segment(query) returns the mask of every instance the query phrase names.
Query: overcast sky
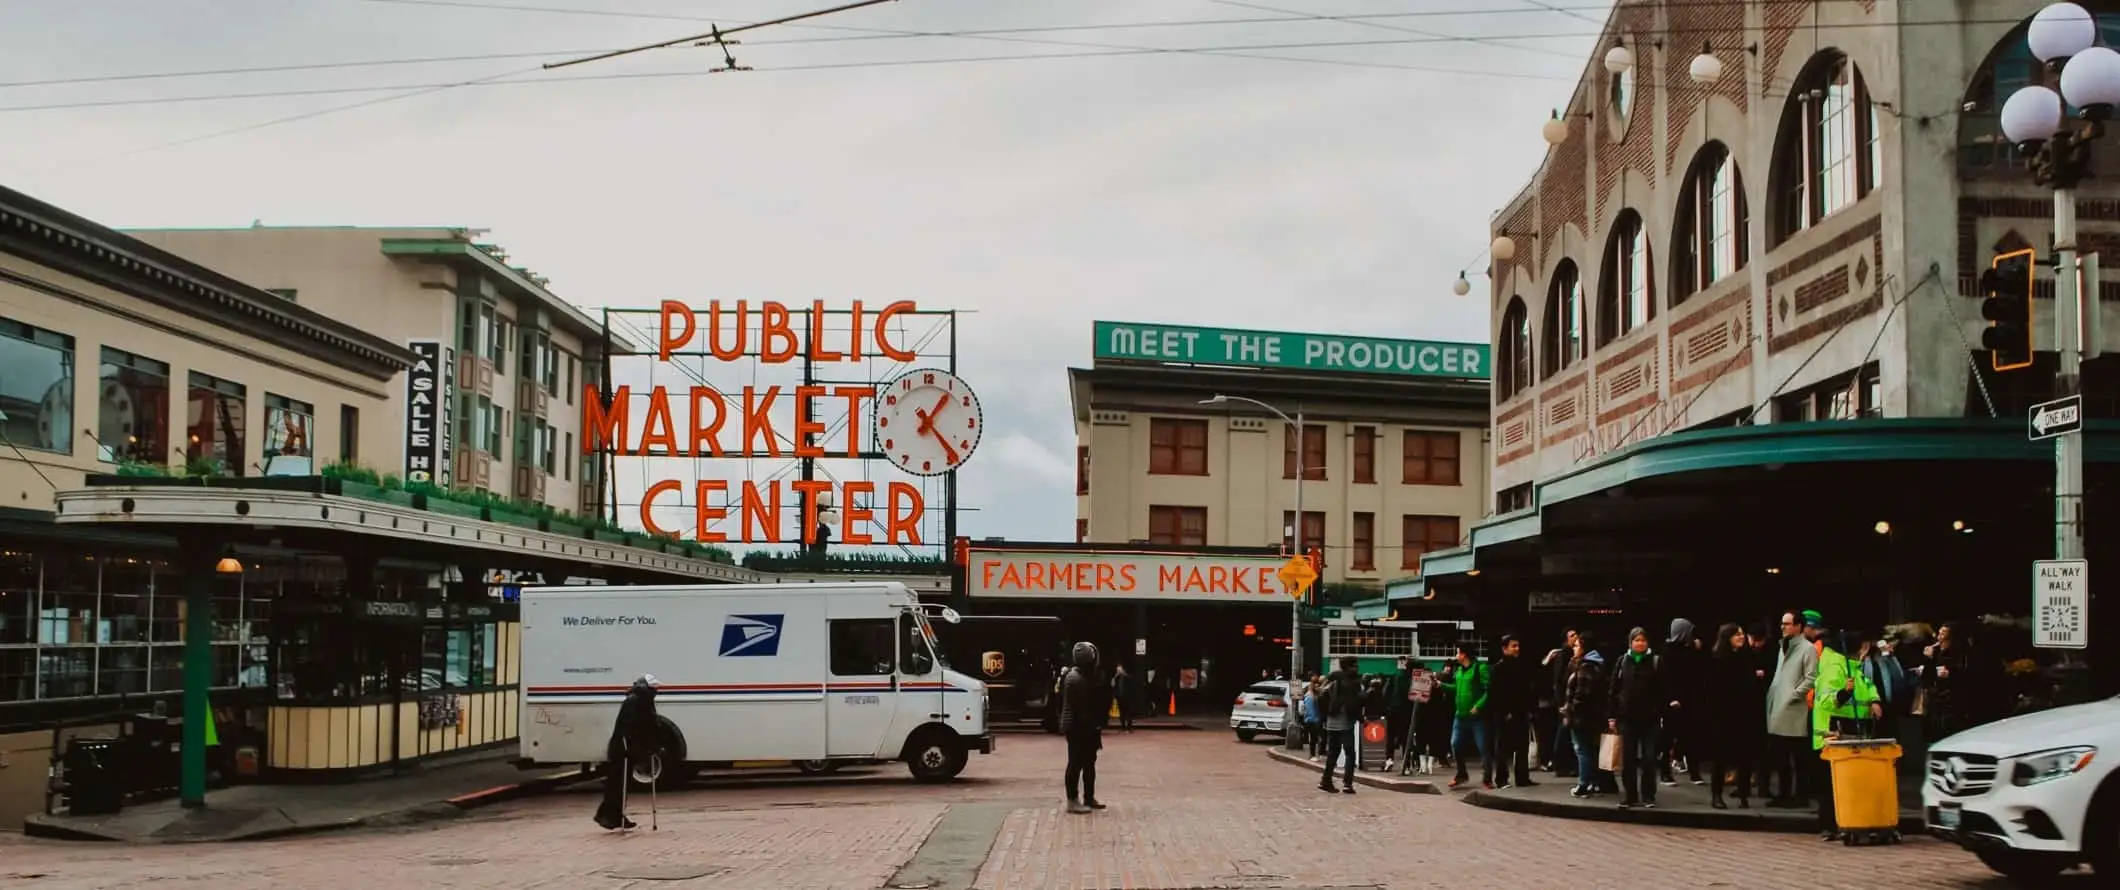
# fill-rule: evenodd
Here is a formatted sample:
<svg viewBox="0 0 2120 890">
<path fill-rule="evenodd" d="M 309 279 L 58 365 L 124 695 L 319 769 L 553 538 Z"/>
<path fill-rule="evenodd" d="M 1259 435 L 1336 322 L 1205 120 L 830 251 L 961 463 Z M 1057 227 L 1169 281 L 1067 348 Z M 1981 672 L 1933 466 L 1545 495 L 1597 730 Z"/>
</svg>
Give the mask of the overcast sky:
<svg viewBox="0 0 2120 890">
<path fill-rule="evenodd" d="M 653 306 L 657 300 L 916 300 L 925 308 L 961 308 L 960 369 L 985 402 L 988 434 L 962 476 L 966 535 L 1071 540 L 1073 435 L 1064 368 L 1088 363 L 1093 318 L 1340 332 L 1445 340 L 1486 340 L 1482 281 L 1469 299 L 1452 297 L 1448 283 L 1483 252 L 1487 221 L 1541 163 L 1540 123 L 1578 77 L 1605 12 L 1596 0 L 1073 0 L 906 0 L 743 35 L 735 59 L 755 71 L 709 74 L 721 52 L 685 47 L 540 73 L 539 63 L 837 5 L 825 0 L 0 0 L 0 123 L 7 184 L 113 226 L 235 226 L 251 224 L 472 225 L 581 306 Z M 76 80 L 244 68 L 435 59 L 459 60 L 185 77 Z M 415 89 L 492 78 L 511 85 L 473 85 L 398 98 Z M 1112 53 L 1124 47 L 1222 51 Z M 904 36 L 1000 29 L 1007 35 Z"/>
</svg>

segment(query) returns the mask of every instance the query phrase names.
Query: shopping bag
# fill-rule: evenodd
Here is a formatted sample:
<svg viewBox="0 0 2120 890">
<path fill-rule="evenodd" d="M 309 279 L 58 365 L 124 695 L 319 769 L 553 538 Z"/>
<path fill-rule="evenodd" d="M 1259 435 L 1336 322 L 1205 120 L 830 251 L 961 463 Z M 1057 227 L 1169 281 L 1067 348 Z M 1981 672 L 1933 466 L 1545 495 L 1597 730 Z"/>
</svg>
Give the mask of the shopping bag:
<svg viewBox="0 0 2120 890">
<path fill-rule="evenodd" d="M 1601 735 L 1597 765 L 1598 769 L 1610 772 L 1619 772 L 1623 766 L 1622 737 L 1616 733 L 1606 733 Z"/>
</svg>

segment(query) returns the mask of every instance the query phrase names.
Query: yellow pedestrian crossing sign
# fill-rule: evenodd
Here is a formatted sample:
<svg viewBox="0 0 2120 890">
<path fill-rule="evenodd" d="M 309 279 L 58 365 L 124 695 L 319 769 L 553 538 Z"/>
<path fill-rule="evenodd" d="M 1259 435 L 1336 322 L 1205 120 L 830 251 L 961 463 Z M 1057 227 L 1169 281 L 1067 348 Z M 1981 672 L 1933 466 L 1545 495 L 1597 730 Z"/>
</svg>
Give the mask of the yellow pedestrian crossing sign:
<svg viewBox="0 0 2120 890">
<path fill-rule="evenodd" d="M 1318 578 L 1317 573 L 1306 557 L 1298 555 L 1291 558 L 1277 573 L 1290 596 L 1300 598 Z"/>
</svg>

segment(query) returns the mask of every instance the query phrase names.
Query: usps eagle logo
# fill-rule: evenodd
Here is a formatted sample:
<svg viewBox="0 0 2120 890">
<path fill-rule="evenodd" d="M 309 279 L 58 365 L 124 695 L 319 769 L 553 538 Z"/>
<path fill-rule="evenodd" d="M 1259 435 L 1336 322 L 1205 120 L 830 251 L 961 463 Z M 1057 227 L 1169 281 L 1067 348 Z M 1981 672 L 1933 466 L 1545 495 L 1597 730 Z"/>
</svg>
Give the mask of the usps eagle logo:
<svg viewBox="0 0 2120 890">
<path fill-rule="evenodd" d="M 749 615 L 730 615 L 726 618 L 719 646 L 719 655 L 723 657 L 772 657 L 777 655 L 785 614 L 753 614 Z"/>
</svg>

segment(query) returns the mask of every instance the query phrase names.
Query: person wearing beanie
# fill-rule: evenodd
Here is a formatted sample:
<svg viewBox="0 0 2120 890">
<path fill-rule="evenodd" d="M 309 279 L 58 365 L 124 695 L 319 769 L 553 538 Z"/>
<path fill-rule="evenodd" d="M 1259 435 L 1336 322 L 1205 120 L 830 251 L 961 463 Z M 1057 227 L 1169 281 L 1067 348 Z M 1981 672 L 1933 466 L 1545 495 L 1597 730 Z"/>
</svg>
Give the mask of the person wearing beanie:
<svg viewBox="0 0 2120 890">
<path fill-rule="evenodd" d="M 1106 808 L 1096 797 L 1096 759 L 1101 746 L 1101 733 L 1112 703 L 1110 688 L 1102 684 L 1098 669 L 1101 654 L 1093 643 L 1083 641 L 1075 644 L 1070 653 L 1072 666 L 1062 682 L 1062 703 L 1059 724 L 1067 743 L 1067 759 L 1064 777 L 1067 813 L 1081 814 Z"/>
<path fill-rule="evenodd" d="M 1778 780 L 1775 795 L 1766 806 L 1785 809 L 1800 808 L 1798 777 L 1809 773 L 1805 766 L 1812 751 L 1808 743 L 1811 732 L 1810 695 L 1818 670 L 1818 651 L 1809 640 L 1805 616 L 1818 617 L 1816 612 L 1788 612 L 1782 616 L 1780 650 L 1764 704 L 1769 736 L 1769 764 Z M 1763 774 L 1758 780 L 1764 785 L 1766 778 Z"/>
<path fill-rule="evenodd" d="M 1662 657 L 1651 651 L 1647 631 L 1637 627 L 1629 632 L 1629 647 L 1612 670 L 1608 729 L 1621 735 L 1623 758 L 1621 781 L 1624 793 L 1621 808 L 1656 807 L 1658 762 L 1662 750 L 1658 738 L 1663 718 L 1680 706 L 1671 694 L 1671 683 Z"/>
<path fill-rule="evenodd" d="M 593 817 L 596 824 L 607 830 L 630 829 L 638 826 L 624 812 L 625 786 L 637 769 L 655 770 L 660 768 L 654 761 L 660 752 L 660 728 L 654 702 L 660 683 L 653 674 L 644 674 L 634 681 L 621 703 L 607 742 L 605 782 L 601 804 Z"/>
</svg>

